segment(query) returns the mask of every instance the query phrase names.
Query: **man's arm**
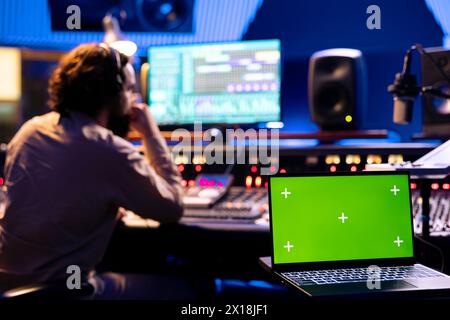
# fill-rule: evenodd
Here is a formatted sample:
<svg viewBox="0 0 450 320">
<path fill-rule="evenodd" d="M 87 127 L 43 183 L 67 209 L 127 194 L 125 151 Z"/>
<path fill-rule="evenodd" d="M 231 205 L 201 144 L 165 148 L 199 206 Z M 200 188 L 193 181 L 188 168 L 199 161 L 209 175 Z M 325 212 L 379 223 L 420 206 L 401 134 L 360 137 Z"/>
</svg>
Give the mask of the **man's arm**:
<svg viewBox="0 0 450 320">
<path fill-rule="evenodd" d="M 180 184 L 181 177 L 171 159 L 170 152 L 146 104 L 139 104 L 132 107 L 132 127 L 143 136 L 143 144 L 145 152 L 145 157 L 140 154 L 132 145 L 122 139 L 117 139 L 115 144 L 124 169 L 121 174 L 120 189 L 119 205 L 145 218 L 151 218 L 163 222 L 176 222 L 181 218 L 183 210 L 182 203 L 182 190 Z"/>
<path fill-rule="evenodd" d="M 140 133 L 143 135 L 142 140 L 145 154 L 150 164 L 153 166 L 157 173 L 170 183 L 176 185 L 181 191 L 180 180 L 181 182 L 181 177 L 174 164 L 171 158 L 170 152 L 164 139 L 151 113 L 150 113 L 146 104 L 140 104 L 133 108 L 143 108 L 138 111 L 144 119 L 141 121 L 148 123 L 148 128 L 141 128 Z M 133 122 L 131 126 L 136 126 Z"/>
</svg>

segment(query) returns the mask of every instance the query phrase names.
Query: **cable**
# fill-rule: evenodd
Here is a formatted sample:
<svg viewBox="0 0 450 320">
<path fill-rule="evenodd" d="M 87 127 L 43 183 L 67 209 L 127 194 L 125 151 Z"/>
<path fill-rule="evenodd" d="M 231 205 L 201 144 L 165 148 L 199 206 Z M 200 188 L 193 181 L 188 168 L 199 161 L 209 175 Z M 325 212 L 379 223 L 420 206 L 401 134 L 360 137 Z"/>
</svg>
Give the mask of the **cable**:
<svg viewBox="0 0 450 320">
<path fill-rule="evenodd" d="M 443 272 L 444 272 L 445 266 L 445 257 L 444 253 L 441 248 L 440 248 L 436 245 L 431 243 L 431 242 L 424 240 L 423 238 L 416 235 L 415 234 L 414 238 L 421 241 L 425 244 L 433 248 L 438 251 L 438 252 L 441 257 L 441 266 L 440 271 Z"/>
</svg>

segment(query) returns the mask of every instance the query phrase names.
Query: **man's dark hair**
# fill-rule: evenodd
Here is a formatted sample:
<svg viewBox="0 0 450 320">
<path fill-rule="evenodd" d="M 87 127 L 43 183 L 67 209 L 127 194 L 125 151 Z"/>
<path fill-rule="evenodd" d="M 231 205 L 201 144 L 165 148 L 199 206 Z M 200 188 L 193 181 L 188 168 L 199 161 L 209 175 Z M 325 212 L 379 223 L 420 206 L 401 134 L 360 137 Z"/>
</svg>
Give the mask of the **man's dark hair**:
<svg viewBox="0 0 450 320">
<path fill-rule="evenodd" d="M 67 115 L 71 111 L 75 111 L 83 113 L 93 117 L 96 117 L 101 109 L 109 104 L 117 104 L 120 100 L 120 96 L 123 89 L 117 78 L 117 71 L 123 84 L 125 81 L 125 76 L 123 72 L 123 68 L 128 62 L 128 57 L 119 53 L 121 67 L 119 71 L 114 56 L 111 55 L 108 48 L 103 47 L 98 44 L 84 44 L 77 47 L 64 56 L 60 61 L 57 67 L 53 72 L 50 78 L 48 87 L 49 99 L 48 103 L 51 110 L 58 112 L 63 115 Z"/>
</svg>

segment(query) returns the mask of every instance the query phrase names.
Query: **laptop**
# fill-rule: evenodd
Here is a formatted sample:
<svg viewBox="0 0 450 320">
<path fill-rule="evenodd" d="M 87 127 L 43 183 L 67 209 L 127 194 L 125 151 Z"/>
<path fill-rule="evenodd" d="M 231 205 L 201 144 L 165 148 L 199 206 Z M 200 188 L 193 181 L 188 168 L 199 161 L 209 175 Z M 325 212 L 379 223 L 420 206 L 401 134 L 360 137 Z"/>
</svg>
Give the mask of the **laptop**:
<svg viewBox="0 0 450 320">
<path fill-rule="evenodd" d="M 284 282 L 310 296 L 327 296 L 415 291 L 443 292 L 450 289 L 450 277 L 444 274 L 416 262 L 414 251 L 413 230 L 409 175 L 403 172 L 361 172 L 359 173 L 332 173 L 289 176 L 285 175 L 271 176 L 269 180 L 269 199 L 272 245 L 272 254 L 270 259 L 261 259 L 262 264 Z"/>
</svg>

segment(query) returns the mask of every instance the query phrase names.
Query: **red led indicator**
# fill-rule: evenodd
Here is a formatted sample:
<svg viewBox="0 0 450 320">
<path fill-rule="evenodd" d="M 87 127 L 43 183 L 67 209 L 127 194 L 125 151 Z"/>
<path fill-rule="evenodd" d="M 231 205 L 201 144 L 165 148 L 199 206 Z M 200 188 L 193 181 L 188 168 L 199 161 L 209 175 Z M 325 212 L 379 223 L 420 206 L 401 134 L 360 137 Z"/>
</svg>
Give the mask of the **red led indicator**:
<svg viewBox="0 0 450 320">
<path fill-rule="evenodd" d="M 184 180 L 181 180 L 180 184 L 182 185 L 180 186 L 186 187 L 187 185 L 187 181 L 183 179 Z"/>
<path fill-rule="evenodd" d="M 417 188 L 417 184 L 415 183 L 410 183 L 410 187 L 412 190 L 416 190 Z"/>
<path fill-rule="evenodd" d="M 450 188 L 450 183 L 444 183 L 442 186 L 443 189 L 445 190 L 449 190 Z"/>
<path fill-rule="evenodd" d="M 195 186 L 195 181 L 193 180 L 189 180 L 188 182 L 188 186 L 193 187 L 191 186 Z"/>
<path fill-rule="evenodd" d="M 352 167 L 351 165 L 351 172 L 356 172 L 357 171 L 357 167 L 353 165 Z"/>
<path fill-rule="evenodd" d="M 195 171 L 198 172 L 200 172 L 202 169 L 201 165 L 196 165 L 195 167 Z"/>
<path fill-rule="evenodd" d="M 270 172 L 274 173 L 275 171 L 276 173 L 277 169 L 275 166 L 271 166 L 270 168 Z"/>
<path fill-rule="evenodd" d="M 183 172 L 185 168 L 184 165 L 180 164 L 179 166 L 178 164 L 178 170 L 181 174 Z"/>
<path fill-rule="evenodd" d="M 280 169 L 280 173 L 283 174 L 285 174 L 287 172 L 286 169 L 282 168 L 284 169 Z"/>
<path fill-rule="evenodd" d="M 253 165 L 252 167 L 251 165 L 251 171 L 252 173 L 256 173 L 257 171 L 257 166 Z"/>
<path fill-rule="evenodd" d="M 437 183 L 432 183 L 431 186 L 432 190 L 438 190 L 439 188 L 439 184 Z"/>
<path fill-rule="evenodd" d="M 264 186 L 267 190 L 268 186 L 268 182 L 265 182 L 264 185 Z"/>
<path fill-rule="evenodd" d="M 336 172 L 337 169 L 336 166 L 332 165 L 331 167 L 330 165 L 330 172 Z"/>
</svg>

